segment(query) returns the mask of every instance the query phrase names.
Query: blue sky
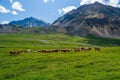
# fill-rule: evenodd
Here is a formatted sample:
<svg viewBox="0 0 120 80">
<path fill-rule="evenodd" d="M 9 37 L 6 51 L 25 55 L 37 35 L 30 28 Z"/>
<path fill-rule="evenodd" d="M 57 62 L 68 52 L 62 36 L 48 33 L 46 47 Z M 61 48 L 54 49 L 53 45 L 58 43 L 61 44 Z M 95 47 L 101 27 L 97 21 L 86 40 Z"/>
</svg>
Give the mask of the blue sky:
<svg viewBox="0 0 120 80">
<path fill-rule="evenodd" d="M 12 14 L 11 12 L 1 13 L 0 14 L 0 23 L 4 21 L 20 20 L 25 18 L 28 17 L 32 16 L 36 18 L 44 20 L 44 21 L 52 23 L 53 21 L 64 14 L 64 13 L 59 14 L 58 10 L 68 6 L 73 6 L 78 7 L 80 6 L 79 2 L 81 1 L 77 0 L 55 0 L 54 2 L 51 0 L 45 3 L 43 0 L 17 0 L 13 0 L 13 3 L 12 3 L 11 4 L 9 0 L 0 0 L 0 5 L 5 7 L 5 8 L 10 10 L 13 11 L 15 10 L 17 13 L 18 14 Z M 18 1 L 22 6 L 22 8 L 26 11 L 21 11 L 14 9 L 10 6 L 13 6 L 11 5 L 15 2 Z"/>
<path fill-rule="evenodd" d="M 0 23 L 4 23 L 7 22 L 5 23 L 15 20 L 19 20 L 23 19 L 27 17 L 31 17 L 32 16 L 36 18 L 41 19 L 47 22 L 51 23 L 59 17 L 72 10 L 72 9 L 76 9 L 76 8 L 80 7 L 80 5 L 88 4 L 93 3 L 96 1 L 100 2 L 104 4 L 111 5 L 116 7 L 120 7 L 119 2 L 119 0 L 0 0 Z"/>
</svg>

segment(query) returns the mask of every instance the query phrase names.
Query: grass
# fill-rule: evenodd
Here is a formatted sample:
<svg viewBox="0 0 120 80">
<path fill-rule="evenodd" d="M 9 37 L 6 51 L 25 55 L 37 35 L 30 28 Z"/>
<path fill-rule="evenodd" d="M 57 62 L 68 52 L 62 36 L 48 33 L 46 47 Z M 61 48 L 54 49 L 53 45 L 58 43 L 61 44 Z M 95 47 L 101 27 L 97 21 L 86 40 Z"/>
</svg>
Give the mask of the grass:
<svg viewBox="0 0 120 80">
<path fill-rule="evenodd" d="M 120 80 L 120 49 L 119 45 L 116 45 L 119 43 L 119 39 L 106 39 L 103 41 L 103 39 L 93 38 L 83 38 L 75 36 L 69 36 L 61 34 L 0 34 L 0 80 Z M 102 51 L 100 52 L 96 51 L 95 52 L 93 48 L 92 49 L 91 51 L 85 51 L 77 53 L 73 51 L 72 52 L 64 53 L 59 52 L 57 53 L 44 54 L 31 52 L 32 53 L 23 53 L 19 55 L 11 56 L 9 55 L 9 51 L 12 50 L 23 50 L 30 49 L 34 50 L 47 49 L 54 49 L 69 48 L 82 47 L 80 46 L 88 47 L 94 47 L 96 46 L 101 47 Z M 111 40 L 115 43 L 106 43 L 107 40 Z M 99 42 L 102 42 L 101 46 Z"/>
</svg>

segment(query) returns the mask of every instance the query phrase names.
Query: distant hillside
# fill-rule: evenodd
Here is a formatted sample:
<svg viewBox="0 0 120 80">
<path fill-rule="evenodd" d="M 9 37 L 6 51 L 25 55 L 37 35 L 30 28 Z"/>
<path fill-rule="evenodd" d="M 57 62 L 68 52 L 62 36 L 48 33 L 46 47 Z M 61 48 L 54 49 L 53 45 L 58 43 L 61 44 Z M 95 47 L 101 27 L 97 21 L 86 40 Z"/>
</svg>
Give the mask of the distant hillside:
<svg viewBox="0 0 120 80">
<path fill-rule="evenodd" d="M 20 26 L 12 25 L 12 26 L 8 24 L 3 24 L 5 25 L 0 25 L 0 33 L 38 33 L 36 34 L 47 33 L 48 32 L 47 29 L 49 27 L 28 27 Z"/>
<path fill-rule="evenodd" d="M 120 38 L 120 8 L 118 8 L 106 5 L 101 4 L 101 3 L 96 2 L 93 4 L 84 5 L 75 10 L 72 11 L 57 19 L 52 25 L 51 30 L 54 31 L 62 33 L 64 33 L 72 35 L 86 36 L 90 34 L 101 37 L 116 38 Z"/>
<path fill-rule="evenodd" d="M 27 18 L 26 18 L 23 20 L 13 21 L 8 24 L 11 25 L 15 25 L 27 27 L 45 27 L 50 26 L 50 23 L 47 23 L 42 20 L 39 20 L 35 18 L 31 17 Z"/>
<path fill-rule="evenodd" d="M 13 27 L 7 24 L 2 25 L 4 24 L 0 24 L 0 33 L 14 33 L 15 31 L 11 28 Z"/>
</svg>

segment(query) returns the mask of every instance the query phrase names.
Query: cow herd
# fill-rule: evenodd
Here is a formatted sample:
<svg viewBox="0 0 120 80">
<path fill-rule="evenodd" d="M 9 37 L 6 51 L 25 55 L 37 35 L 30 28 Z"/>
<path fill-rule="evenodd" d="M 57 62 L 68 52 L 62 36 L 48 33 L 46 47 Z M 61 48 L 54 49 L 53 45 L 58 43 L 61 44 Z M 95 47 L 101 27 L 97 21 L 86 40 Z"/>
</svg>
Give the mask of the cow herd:
<svg viewBox="0 0 120 80">
<path fill-rule="evenodd" d="M 65 53 L 73 51 L 76 52 L 89 51 L 93 49 L 91 48 L 86 48 L 83 47 L 79 48 L 69 48 L 59 49 L 47 50 L 48 49 L 40 50 L 30 50 L 32 49 L 25 50 L 11 51 L 10 50 L 10 55 L 18 55 L 22 53 L 28 53 L 32 52 L 41 53 L 51 53 L 64 52 Z M 99 51 L 100 53 L 101 49 L 96 47 L 94 49 L 95 51 Z"/>
</svg>

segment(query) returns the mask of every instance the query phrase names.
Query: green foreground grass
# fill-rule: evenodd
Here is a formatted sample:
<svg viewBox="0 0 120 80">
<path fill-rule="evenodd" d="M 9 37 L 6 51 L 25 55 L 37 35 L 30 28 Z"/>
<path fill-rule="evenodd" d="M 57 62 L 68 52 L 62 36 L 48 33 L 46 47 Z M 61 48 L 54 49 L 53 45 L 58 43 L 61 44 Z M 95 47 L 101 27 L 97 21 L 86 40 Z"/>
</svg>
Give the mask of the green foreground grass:
<svg viewBox="0 0 120 80">
<path fill-rule="evenodd" d="M 90 38 L 83 38 L 75 36 L 69 36 L 61 34 L 12 34 L 0 34 L 0 80 L 120 80 L 120 47 L 115 45 L 119 44 L 120 40 L 112 40 L 108 41 L 108 39 L 102 40 L 104 39 Z M 11 56 L 9 55 L 9 51 L 14 50 L 25 50 L 30 49 L 34 50 L 49 49 L 51 49 L 72 48 L 81 47 L 81 46 L 85 47 L 101 47 L 101 52 L 96 51 L 95 52 L 93 48 L 92 49 L 91 51 L 85 51 L 77 53 L 73 51 L 68 53 L 60 53 L 62 52 L 46 54 L 38 53 L 30 52 L 32 53 L 23 53 L 19 55 Z"/>
</svg>

